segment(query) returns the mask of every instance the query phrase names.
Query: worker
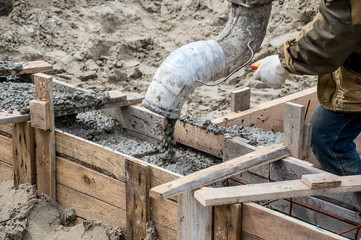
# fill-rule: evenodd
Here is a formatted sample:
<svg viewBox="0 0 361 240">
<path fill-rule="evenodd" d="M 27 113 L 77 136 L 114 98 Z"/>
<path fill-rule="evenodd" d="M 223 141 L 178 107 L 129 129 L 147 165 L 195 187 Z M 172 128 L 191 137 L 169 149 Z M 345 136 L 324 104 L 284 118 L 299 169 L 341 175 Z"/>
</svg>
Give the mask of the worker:
<svg viewBox="0 0 361 240">
<path fill-rule="evenodd" d="M 298 34 L 296 38 L 287 41 L 278 55 L 269 56 L 259 61 L 260 65 L 254 75 L 256 79 L 260 80 L 274 88 L 280 88 L 290 74 L 318 75 L 317 94 L 320 104 L 311 118 L 312 130 L 311 147 L 314 154 L 324 170 L 337 175 L 356 175 L 361 174 L 361 160 L 356 148 L 354 141 L 361 131 L 361 0 L 322 0 L 318 12 L 313 21 L 306 25 Z"/>
</svg>

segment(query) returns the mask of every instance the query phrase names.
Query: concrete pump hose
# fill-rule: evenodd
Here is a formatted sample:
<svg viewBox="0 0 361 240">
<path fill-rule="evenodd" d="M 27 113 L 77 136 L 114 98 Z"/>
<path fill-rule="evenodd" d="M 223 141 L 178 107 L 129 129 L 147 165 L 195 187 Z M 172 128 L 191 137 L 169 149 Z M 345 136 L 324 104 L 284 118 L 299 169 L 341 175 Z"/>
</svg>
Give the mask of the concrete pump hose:
<svg viewBox="0 0 361 240">
<path fill-rule="evenodd" d="M 172 52 L 162 63 L 156 72 L 146 94 L 142 104 L 147 108 L 166 117 L 175 119 L 179 117 L 185 101 L 199 84 L 197 81 L 209 82 L 218 79 L 227 75 L 247 60 L 250 56 L 250 52 L 247 46 L 248 42 L 252 41 L 252 47 L 254 51 L 258 50 L 264 38 L 271 10 L 271 2 L 263 5 L 247 8 L 234 4 L 232 6 L 229 19 L 225 28 L 215 40 L 193 42 L 185 45 Z"/>
</svg>

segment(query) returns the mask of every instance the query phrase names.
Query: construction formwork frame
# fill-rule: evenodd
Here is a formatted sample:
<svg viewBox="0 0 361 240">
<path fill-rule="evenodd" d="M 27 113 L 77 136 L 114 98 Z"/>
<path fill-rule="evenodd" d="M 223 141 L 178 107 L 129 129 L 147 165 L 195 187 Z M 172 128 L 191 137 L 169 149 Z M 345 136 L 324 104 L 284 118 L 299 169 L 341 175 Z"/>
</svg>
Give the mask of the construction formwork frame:
<svg viewBox="0 0 361 240">
<path fill-rule="evenodd" d="M 181 176 L 166 170 L 55 129 L 55 154 L 56 173 L 53 177 L 55 184 L 55 198 L 61 204 L 75 209 L 78 216 L 77 221 L 88 219 L 95 219 L 126 229 L 129 239 L 140 239 L 145 237 L 145 226 L 147 221 L 151 220 L 155 222 L 160 239 L 187 239 L 189 229 L 181 229 L 182 216 L 177 198 L 164 199 L 150 196 L 150 189 L 181 177 Z M 340 236 L 266 208 L 253 203 L 243 203 L 212 207 L 203 213 L 209 218 L 203 219 L 207 232 L 199 232 L 199 239 L 252 239 L 256 238 L 267 239 L 283 239 L 287 237 L 295 239 L 345 239 Z M 39 169 L 35 167 L 26 169 L 25 173 L 29 173 L 29 169 L 35 170 L 20 182 L 16 172 L 24 168 L 22 163 L 25 158 L 16 157 L 16 151 L 28 154 L 30 164 L 36 163 L 35 153 L 40 150 L 32 142 L 34 129 L 28 123 L 0 125 L 0 180 L 13 179 L 19 183 L 40 183 L 36 179 Z M 292 102 L 308 106 L 309 117 L 317 105 L 314 88 L 248 109 L 247 104 L 240 109 L 245 111 L 234 112 L 213 122 L 223 126 L 234 124 L 251 125 L 268 130 L 282 130 L 284 106 L 286 102 Z M 216 134 L 185 123 L 177 123 L 175 137 L 178 142 L 224 159 L 231 159 L 256 150 L 243 139 L 235 138 L 230 139 L 228 135 Z M 151 142 L 160 142 L 159 133 L 167 125 L 164 118 L 146 110 L 139 105 L 113 107 L 106 110 L 119 120 L 129 133 Z M 242 173 L 240 178 L 254 181 L 286 180 L 293 178 L 300 178 L 302 174 L 323 172 L 297 159 L 288 157 L 266 165 L 262 168 Z M 134 128 L 132 116 L 141 116 L 144 125 Z M 273 229 L 266 226 L 272 222 Z M 193 222 L 197 227 L 202 222 Z M 237 110 L 235 102 L 232 109 Z M 348 193 L 350 200 L 353 193 Z M 295 227 L 301 231 L 294 232 Z M 294 173 L 287 175 L 290 170 Z M 20 126 L 22 131 L 16 130 Z M 205 137 L 209 140 L 204 142 Z M 25 122 L 16 118 L 20 122 Z"/>
</svg>

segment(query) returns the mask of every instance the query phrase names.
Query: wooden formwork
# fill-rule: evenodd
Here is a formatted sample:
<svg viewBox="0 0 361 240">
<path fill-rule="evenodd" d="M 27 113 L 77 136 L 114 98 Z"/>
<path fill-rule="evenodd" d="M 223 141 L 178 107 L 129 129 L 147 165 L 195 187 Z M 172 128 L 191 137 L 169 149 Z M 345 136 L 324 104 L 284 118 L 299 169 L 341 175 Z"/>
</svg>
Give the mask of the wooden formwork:
<svg viewBox="0 0 361 240">
<path fill-rule="evenodd" d="M 189 230 L 182 228 L 182 216 L 178 214 L 182 211 L 177 198 L 166 199 L 155 197 L 150 194 L 150 189 L 182 177 L 180 175 L 61 131 L 55 129 L 56 174 L 54 178 L 56 192 L 55 197 L 60 204 L 75 209 L 79 221 L 86 219 L 93 219 L 106 222 L 113 226 L 119 226 L 126 230 L 129 239 L 140 239 L 146 237 L 145 225 L 148 220 L 154 221 L 160 239 L 169 239 L 186 238 Z M 291 239 L 345 239 L 340 236 L 283 214 L 252 203 L 243 203 L 212 207 L 208 208 L 205 222 L 194 222 L 195 226 L 205 223 L 207 232 L 198 239 Z M 318 104 L 314 88 L 250 108 L 242 107 L 244 111 L 232 113 L 213 122 L 222 126 L 228 126 L 236 124 L 259 127 L 266 130 L 282 131 L 284 106 L 286 102 L 292 102 L 308 106 L 308 119 Z M 33 128 L 28 123 L 0 125 L 0 182 L 11 178 L 19 182 L 16 177 L 19 170 L 24 169 L 24 162 L 35 165 L 36 155 L 40 148 L 34 146 Z M 175 137 L 178 142 L 224 159 L 232 159 L 258 149 L 237 137 L 231 139 L 226 135 L 216 134 L 187 123 L 178 122 L 176 126 Z M 146 110 L 139 105 L 123 107 L 112 107 L 106 111 L 116 117 L 129 133 L 151 142 L 159 142 L 161 133 L 166 123 L 164 118 Z M 287 157 L 258 169 L 242 173 L 241 178 L 250 182 L 261 182 L 285 180 L 300 178 L 302 174 L 323 172 L 298 159 Z M 29 174 L 25 182 L 35 183 L 39 168 L 29 167 L 20 175 Z M 339 214 L 357 221 L 356 210 L 352 211 L 338 206 L 337 210 Z M 339 201 L 346 196 L 351 205 L 358 206 L 353 194 L 349 193 L 345 195 L 327 196 Z M 327 209 L 332 209 L 333 204 L 325 200 L 312 198 L 318 204 L 322 203 Z M 135 123 L 135 118 L 140 118 L 144 121 Z M 232 105 L 233 110 L 238 109 Z M 23 154 L 19 156 L 20 150 Z"/>
</svg>

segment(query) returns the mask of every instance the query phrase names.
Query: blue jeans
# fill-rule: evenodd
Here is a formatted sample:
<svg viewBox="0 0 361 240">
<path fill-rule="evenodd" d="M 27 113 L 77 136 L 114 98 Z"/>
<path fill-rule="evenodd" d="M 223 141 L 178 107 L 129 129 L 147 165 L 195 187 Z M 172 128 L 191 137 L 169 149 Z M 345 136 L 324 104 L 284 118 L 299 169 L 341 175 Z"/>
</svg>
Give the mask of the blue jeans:
<svg viewBox="0 0 361 240">
<path fill-rule="evenodd" d="M 324 170 L 331 173 L 339 175 L 356 175 L 361 174 L 361 160 L 359 154 L 356 150 L 356 145 L 353 140 L 358 136 L 361 131 L 361 112 L 351 113 L 331 111 L 319 106 L 314 113 L 309 122 L 312 124 L 312 130 L 311 147 L 314 154 Z"/>
</svg>

